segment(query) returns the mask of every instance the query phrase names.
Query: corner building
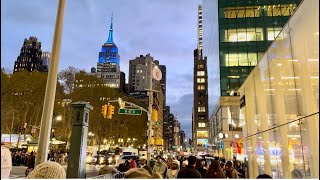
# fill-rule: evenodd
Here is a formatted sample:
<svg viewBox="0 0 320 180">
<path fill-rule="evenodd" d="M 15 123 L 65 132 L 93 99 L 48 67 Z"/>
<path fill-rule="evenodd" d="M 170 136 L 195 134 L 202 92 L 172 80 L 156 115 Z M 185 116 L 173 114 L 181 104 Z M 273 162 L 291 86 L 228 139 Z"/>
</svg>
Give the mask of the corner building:
<svg viewBox="0 0 320 180">
<path fill-rule="evenodd" d="M 204 55 L 208 57 L 208 69 L 209 81 L 209 95 L 213 108 L 213 113 L 209 119 L 211 126 L 210 138 L 215 150 L 215 154 L 231 160 L 234 156 L 240 160 L 244 159 L 243 153 L 244 149 L 237 149 L 238 143 L 242 137 L 242 128 L 240 112 L 240 98 L 238 90 L 246 79 L 252 70 L 258 63 L 267 49 L 276 38 L 284 25 L 296 9 L 301 0 L 273 0 L 269 1 L 259 0 L 244 0 L 240 1 L 236 0 L 203 0 L 202 6 L 204 34 L 203 47 Z M 215 74 L 219 71 L 220 77 Z M 217 84 L 219 80 L 219 88 Z"/>
</svg>

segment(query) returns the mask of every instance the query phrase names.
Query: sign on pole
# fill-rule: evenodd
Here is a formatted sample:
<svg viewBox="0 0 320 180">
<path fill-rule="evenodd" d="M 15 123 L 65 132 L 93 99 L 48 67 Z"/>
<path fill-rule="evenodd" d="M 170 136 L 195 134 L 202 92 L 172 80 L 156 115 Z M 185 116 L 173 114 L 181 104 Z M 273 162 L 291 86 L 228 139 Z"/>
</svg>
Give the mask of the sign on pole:
<svg viewBox="0 0 320 180">
<path fill-rule="evenodd" d="M 118 114 L 122 114 L 133 115 L 141 115 L 142 114 L 142 110 L 138 109 L 119 109 Z"/>
</svg>

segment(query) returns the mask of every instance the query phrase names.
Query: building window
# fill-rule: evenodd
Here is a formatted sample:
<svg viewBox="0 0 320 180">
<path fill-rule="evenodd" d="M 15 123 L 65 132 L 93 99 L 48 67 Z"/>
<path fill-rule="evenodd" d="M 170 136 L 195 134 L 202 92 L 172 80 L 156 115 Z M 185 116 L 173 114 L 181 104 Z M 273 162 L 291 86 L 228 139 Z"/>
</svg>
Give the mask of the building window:
<svg viewBox="0 0 320 180">
<path fill-rule="evenodd" d="M 198 112 L 205 112 L 205 110 L 206 112 L 205 107 L 198 107 Z"/>
<path fill-rule="evenodd" d="M 197 76 L 205 76 L 205 71 L 197 71 Z"/>
<path fill-rule="evenodd" d="M 263 29 L 261 28 L 248 28 L 246 29 L 229 29 L 225 30 L 225 42 L 237 42 L 254 41 L 263 41 Z"/>
<path fill-rule="evenodd" d="M 197 137 L 201 138 L 208 137 L 208 131 L 197 131 Z"/>
<path fill-rule="evenodd" d="M 203 69 L 204 67 L 203 63 L 202 65 L 201 63 L 199 66 L 198 64 L 198 69 Z"/>
<path fill-rule="evenodd" d="M 205 85 L 198 85 L 197 88 L 199 90 L 205 90 Z"/>
<path fill-rule="evenodd" d="M 255 66 L 257 64 L 258 60 L 258 54 L 256 53 L 228 53 L 230 54 L 225 54 L 225 64 L 222 63 L 222 66 Z"/>
<path fill-rule="evenodd" d="M 197 83 L 205 83 L 205 78 L 197 78 Z"/>
<path fill-rule="evenodd" d="M 259 13 L 260 7 L 261 6 L 247 6 L 245 7 L 229 7 L 225 8 L 224 17 L 225 18 L 240 18 L 255 17 L 259 17 L 260 15 L 260 11 Z"/>
<path fill-rule="evenodd" d="M 283 38 L 280 33 L 280 36 L 279 33 L 281 32 L 282 28 L 280 27 L 275 27 L 273 28 L 267 28 L 267 36 L 268 40 L 272 41 L 275 40 L 278 35 L 279 35 L 278 39 L 283 39 Z"/>
<path fill-rule="evenodd" d="M 206 127 L 206 123 L 198 123 L 198 127 Z"/>
</svg>

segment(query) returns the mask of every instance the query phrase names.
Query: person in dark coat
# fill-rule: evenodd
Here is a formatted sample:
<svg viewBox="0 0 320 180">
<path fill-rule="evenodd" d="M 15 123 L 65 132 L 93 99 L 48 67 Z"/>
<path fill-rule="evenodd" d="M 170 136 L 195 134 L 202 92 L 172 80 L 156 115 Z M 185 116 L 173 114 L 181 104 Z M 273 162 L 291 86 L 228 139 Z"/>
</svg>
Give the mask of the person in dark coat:
<svg viewBox="0 0 320 180">
<path fill-rule="evenodd" d="M 25 172 L 25 175 L 28 176 L 35 167 L 35 156 L 33 151 L 32 151 L 29 158 L 28 159 L 28 166 Z"/>
<path fill-rule="evenodd" d="M 187 160 L 188 160 L 188 165 L 184 168 L 179 171 L 177 178 L 200 178 L 202 177 L 200 172 L 195 169 L 196 160 L 197 160 L 195 156 L 189 156 Z"/>
<path fill-rule="evenodd" d="M 146 159 L 141 159 L 140 164 L 141 164 L 141 168 L 143 168 L 148 171 L 149 174 L 152 175 L 152 168 L 151 167 L 147 165 L 147 163 Z"/>
<path fill-rule="evenodd" d="M 206 164 L 205 160 L 202 159 L 200 162 L 198 169 L 197 167 L 196 169 L 201 173 L 202 177 L 204 177 L 208 170 L 206 166 Z"/>
</svg>

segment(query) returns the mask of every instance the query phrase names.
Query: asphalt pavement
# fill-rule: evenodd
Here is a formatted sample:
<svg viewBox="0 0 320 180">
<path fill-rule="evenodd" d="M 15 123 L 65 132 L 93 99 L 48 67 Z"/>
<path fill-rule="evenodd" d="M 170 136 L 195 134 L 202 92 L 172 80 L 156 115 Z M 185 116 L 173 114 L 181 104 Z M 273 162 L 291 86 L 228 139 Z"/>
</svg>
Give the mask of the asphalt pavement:
<svg viewBox="0 0 320 180">
<path fill-rule="evenodd" d="M 25 170 L 28 168 L 25 166 L 13 166 L 13 167 L 10 174 L 10 179 L 24 179 L 25 177 Z M 87 178 L 94 177 L 94 176 L 98 176 L 98 173 L 101 167 L 102 169 L 103 165 L 88 165 L 87 163 L 86 168 L 86 174 Z M 65 169 L 66 171 L 67 169 L 67 165 L 62 165 Z"/>
</svg>

